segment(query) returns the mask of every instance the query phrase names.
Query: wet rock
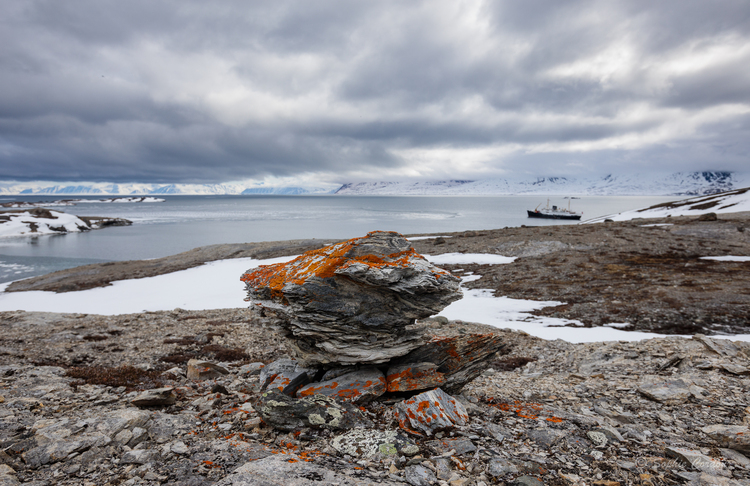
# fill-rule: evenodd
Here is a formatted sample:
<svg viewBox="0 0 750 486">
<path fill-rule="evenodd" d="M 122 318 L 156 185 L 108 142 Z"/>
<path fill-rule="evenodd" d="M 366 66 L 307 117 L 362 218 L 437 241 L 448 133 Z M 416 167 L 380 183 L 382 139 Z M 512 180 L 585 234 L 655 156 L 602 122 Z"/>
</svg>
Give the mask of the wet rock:
<svg viewBox="0 0 750 486">
<path fill-rule="evenodd" d="M 319 395 L 313 395 L 297 399 L 291 397 L 276 390 L 270 390 L 261 395 L 260 406 L 257 410 L 259 414 L 266 423 L 278 429 L 288 431 L 311 427 L 341 430 L 345 430 L 357 427 L 368 427 L 372 424 L 364 417 L 359 409 L 350 403 L 340 402 L 330 397 Z"/>
<path fill-rule="evenodd" d="M 386 382 L 384 374 L 374 367 L 369 367 L 353 372 L 345 374 L 324 382 L 312 383 L 299 389 L 297 393 L 297 397 L 304 397 L 318 394 L 333 397 L 343 401 L 347 401 L 359 404 L 366 403 L 383 394 L 386 390 Z"/>
<path fill-rule="evenodd" d="M 684 403 L 690 395 L 690 385 L 681 379 L 645 383 L 638 387 L 638 392 L 653 400 L 667 404 L 677 404 Z"/>
<path fill-rule="evenodd" d="M 354 429 L 331 440 L 331 446 L 342 454 L 346 454 L 353 457 L 366 458 L 370 458 L 378 455 L 383 457 L 400 455 L 411 456 L 419 452 L 419 447 L 401 433 L 397 431 L 389 430 L 384 431 L 372 430 Z"/>
<path fill-rule="evenodd" d="M 142 393 L 132 400 L 132 404 L 139 407 L 143 407 L 166 406 L 174 404 L 176 401 L 176 395 L 173 387 L 161 388 L 148 390 Z"/>
<path fill-rule="evenodd" d="M 419 318 L 425 318 L 437 313 L 450 303 L 461 298 L 459 279 L 433 265 L 416 253 L 410 243 L 399 234 L 391 232 L 374 232 L 365 236 L 306 253 L 289 263 L 265 266 L 247 272 L 242 278 L 246 284 L 253 309 L 258 309 L 289 338 L 299 357 L 305 364 L 324 363 L 356 364 L 363 363 L 382 363 L 407 353 L 422 343 L 421 333 L 407 328 Z"/>
<path fill-rule="evenodd" d="M 424 390 L 441 386 L 445 383 L 445 376 L 437 370 L 438 366 L 433 363 L 415 363 L 390 367 L 387 371 L 386 376 L 386 386 L 388 392 L 400 392 Z"/>
<path fill-rule="evenodd" d="M 413 465 L 405 468 L 404 475 L 406 482 L 413 486 L 431 486 L 437 479 L 434 472 L 426 467 L 421 465 Z"/>
<path fill-rule="evenodd" d="M 700 430 L 709 436 L 718 443 L 721 447 L 736 450 L 746 454 L 750 453 L 750 428 L 746 426 L 734 425 L 722 425 L 718 424 L 704 427 Z"/>
<path fill-rule="evenodd" d="M 205 380 L 217 378 L 230 373 L 223 367 L 213 362 L 202 360 L 192 359 L 188 361 L 187 370 L 187 378 L 191 380 Z"/>
<path fill-rule="evenodd" d="M 467 425 L 469 417 L 464 406 L 457 400 L 439 388 L 415 396 L 410 399 L 395 404 L 393 408 L 395 416 L 399 422 L 400 427 L 410 433 L 431 435 L 435 432 L 453 427 L 457 425 Z"/>
<path fill-rule="evenodd" d="M 424 363 L 434 363 L 437 367 L 438 371 L 444 374 L 445 383 L 440 387 L 450 393 L 456 393 L 490 366 L 491 361 L 497 353 L 505 348 L 506 344 L 501 336 L 494 334 L 468 334 L 448 337 L 437 336 L 405 356 L 394 360 L 393 365 L 402 365 Z"/>
</svg>

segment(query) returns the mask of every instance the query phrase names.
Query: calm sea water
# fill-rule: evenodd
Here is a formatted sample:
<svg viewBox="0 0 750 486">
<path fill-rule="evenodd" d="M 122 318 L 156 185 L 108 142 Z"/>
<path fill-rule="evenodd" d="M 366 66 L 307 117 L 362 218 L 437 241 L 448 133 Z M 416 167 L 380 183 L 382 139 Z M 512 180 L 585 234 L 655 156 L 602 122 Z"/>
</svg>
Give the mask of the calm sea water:
<svg viewBox="0 0 750 486">
<path fill-rule="evenodd" d="M 94 262 L 158 258 L 209 244 L 253 242 L 308 238 L 343 239 L 360 236 L 374 230 L 390 230 L 408 234 L 437 234 L 456 231 L 492 229 L 525 225 L 577 224 L 573 222 L 528 219 L 525 210 L 546 205 L 547 196 L 443 197 L 412 196 L 404 197 L 322 196 L 164 196 L 166 203 L 88 203 L 70 207 L 51 208 L 76 215 L 122 217 L 133 221 L 133 226 L 109 228 L 85 233 L 27 238 L 0 239 L 0 283 Z M 592 196 L 570 200 L 572 210 L 584 212 L 583 220 L 671 200 L 675 197 L 651 196 L 630 196 L 624 197 Z M 63 198 L 59 196 L 48 197 L 0 197 L 0 203 L 12 200 L 49 201 Z M 567 207 L 569 200 L 551 197 L 549 203 Z"/>
</svg>

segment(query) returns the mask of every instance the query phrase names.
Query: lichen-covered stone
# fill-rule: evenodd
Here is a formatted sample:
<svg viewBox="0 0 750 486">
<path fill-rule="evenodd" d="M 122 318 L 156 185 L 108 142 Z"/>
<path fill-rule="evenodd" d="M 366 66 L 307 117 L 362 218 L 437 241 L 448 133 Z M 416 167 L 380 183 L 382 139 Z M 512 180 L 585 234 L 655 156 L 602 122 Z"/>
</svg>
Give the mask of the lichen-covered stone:
<svg viewBox="0 0 750 486">
<path fill-rule="evenodd" d="M 468 423 L 469 417 L 465 407 L 458 401 L 439 388 L 417 395 L 394 405 L 394 413 L 399 422 L 400 427 L 406 431 L 418 435 L 431 435 L 435 432 L 453 427 L 457 425 L 462 426 Z"/>
<path fill-rule="evenodd" d="M 220 377 L 229 373 L 224 367 L 212 362 L 203 360 L 192 359 L 188 361 L 187 370 L 187 378 L 193 380 L 206 380 Z"/>
<path fill-rule="evenodd" d="M 272 388 L 278 390 L 287 395 L 293 396 L 300 387 L 305 385 L 311 381 L 317 373 L 317 369 L 306 368 L 300 365 L 297 361 L 285 358 L 273 362 L 263 368 L 260 372 L 260 377 L 261 391 Z"/>
<path fill-rule="evenodd" d="M 297 391 L 297 397 L 304 397 L 317 394 L 329 396 L 342 400 L 359 404 L 366 403 L 383 394 L 386 390 L 385 376 L 377 368 L 371 367 L 342 375 L 333 379 L 327 381 L 308 384 Z"/>
<path fill-rule="evenodd" d="M 308 252 L 288 263 L 260 267 L 249 271 L 240 278 L 246 284 L 251 305 L 274 323 L 291 340 L 300 360 L 307 364 L 327 363 L 354 364 L 378 364 L 408 353 L 423 343 L 421 334 L 409 328 L 419 318 L 424 318 L 437 313 L 450 303 L 461 298 L 458 278 L 431 264 L 416 252 L 406 239 L 394 232 L 372 232 L 366 236 Z"/>
<path fill-rule="evenodd" d="M 391 430 L 382 431 L 376 430 L 372 430 L 354 429 L 333 439 L 331 443 L 332 447 L 341 453 L 360 458 L 370 458 L 376 456 L 411 456 L 419 452 L 419 447 L 400 432 Z"/>
<path fill-rule="evenodd" d="M 438 387 L 444 384 L 446 380 L 444 374 L 439 372 L 435 363 L 415 363 L 395 366 L 388 368 L 386 375 L 386 386 L 388 392 L 401 392 L 423 390 Z"/>
<path fill-rule="evenodd" d="M 434 337 L 428 342 L 404 356 L 393 360 L 392 366 L 404 365 L 428 362 L 436 365 L 438 371 L 444 375 L 445 381 L 440 387 L 450 393 L 456 393 L 490 366 L 492 360 L 498 352 L 505 348 L 506 344 L 501 336 L 494 334 L 467 334 L 458 336 L 446 337 L 438 336 Z"/>
<path fill-rule="evenodd" d="M 278 429 L 286 431 L 291 431 L 307 427 L 324 428 L 338 430 L 345 430 L 357 427 L 368 427 L 372 425 L 356 406 L 348 403 L 338 401 L 333 398 L 321 395 L 314 395 L 297 399 L 284 394 L 277 390 L 270 390 L 262 394 L 257 411 L 265 423 Z"/>
</svg>

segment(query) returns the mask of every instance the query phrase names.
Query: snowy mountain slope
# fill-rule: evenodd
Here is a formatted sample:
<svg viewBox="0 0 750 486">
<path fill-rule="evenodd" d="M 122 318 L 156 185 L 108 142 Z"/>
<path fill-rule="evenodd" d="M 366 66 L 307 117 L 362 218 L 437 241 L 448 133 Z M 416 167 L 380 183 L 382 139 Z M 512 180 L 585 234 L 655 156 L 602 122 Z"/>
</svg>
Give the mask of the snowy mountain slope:
<svg viewBox="0 0 750 486">
<path fill-rule="evenodd" d="M 687 172 L 657 175 L 651 174 L 609 175 L 602 177 L 579 178 L 569 177 L 543 177 L 525 180 L 511 179 L 489 179 L 473 181 L 454 180 L 437 182 L 417 182 L 413 183 L 385 182 L 345 184 L 335 193 L 341 195 L 492 195 L 509 194 L 548 195 L 552 194 L 571 195 L 695 195 L 710 194 L 742 187 L 750 186 L 750 173 L 744 174 L 725 172 Z"/>
<path fill-rule="evenodd" d="M 230 183 L 226 184 L 150 184 L 78 183 L 64 184 L 42 181 L 34 182 L 0 182 L 0 195 L 149 195 L 226 195 L 249 194 L 323 194 L 331 192 L 330 188 L 310 187 L 259 187 L 255 184 Z"/>
<path fill-rule="evenodd" d="M 598 223 L 606 220 L 619 221 L 627 221 L 638 218 L 661 218 L 683 216 L 697 216 L 709 213 L 730 213 L 750 211 L 750 187 L 709 195 L 704 195 L 672 202 L 664 203 L 646 208 L 638 209 L 592 219 L 583 223 Z"/>
</svg>

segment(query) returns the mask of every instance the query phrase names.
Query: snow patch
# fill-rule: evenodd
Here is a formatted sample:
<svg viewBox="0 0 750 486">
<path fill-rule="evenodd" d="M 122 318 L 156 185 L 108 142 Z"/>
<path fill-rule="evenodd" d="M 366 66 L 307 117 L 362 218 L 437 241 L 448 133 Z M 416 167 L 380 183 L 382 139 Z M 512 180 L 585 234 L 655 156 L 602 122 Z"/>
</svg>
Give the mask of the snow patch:
<svg viewBox="0 0 750 486">
<path fill-rule="evenodd" d="M 702 257 L 699 259 L 708 260 L 720 261 L 739 262 L 746 262 L 750 261 L 750 256 L 709 256 L 707 257 Z"/>
</svg>

